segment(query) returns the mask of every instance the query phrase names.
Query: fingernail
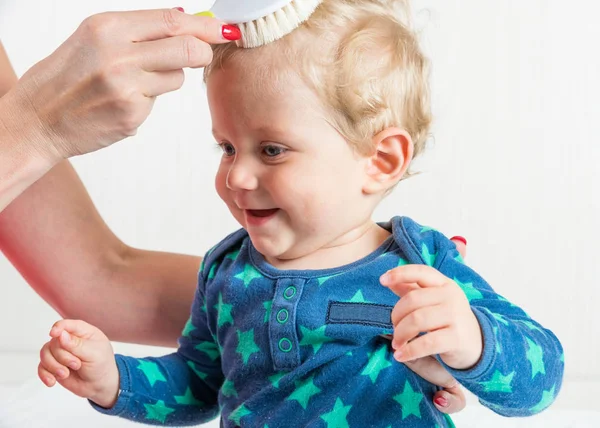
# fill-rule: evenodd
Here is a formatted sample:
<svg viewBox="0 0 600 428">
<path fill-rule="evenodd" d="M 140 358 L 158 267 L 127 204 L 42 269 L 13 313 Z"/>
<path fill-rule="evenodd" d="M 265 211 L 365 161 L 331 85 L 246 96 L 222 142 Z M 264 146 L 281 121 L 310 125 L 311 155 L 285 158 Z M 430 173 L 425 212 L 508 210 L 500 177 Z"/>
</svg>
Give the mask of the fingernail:
<svg viewBox="0 0 600 428">
<path fill-rule="evenodd" d="M 193 15 L 198 16 L 204 16 L 212 18 L 215 18 L 215 14 L 210 11 L 204 11 L 202 12 L 196 13 Z"/>
<path fill-rule="evenodd" d="M 183 13 L 184 12 L 184 8 L 180 7 L 174 7 L 173 9 L 177 10 Z"/>
<path fill-rule="evenodd" d="M 62 369 L 58 369 L 56 373 L 57 376 L 61 378 L 65 377 L 67 375 L 66 371 Z"/>
<path fill-rule="evenodd" d="M 388 285 L 391 279 L 391 275 L 388 273 L 386 273 L 380 277 L 380 283 L 385 286 L 386 285 Z"/>
<path fill-rule="evenodd" d="M 394 354 L 394 358 L 398 361 L 400 361 L 402 358 L 402 352 L 400 350 L 396 350 Z"/>
<path fill-rule="evenodd" d="M 51 329 L 49 334 L 52 336 L 52 334 L 56 332 L 57 331 L 57 327 L 52 327 L 52 329 Z"/>
<path fill-rule="evenodd" d="M 241 32 L 237 26 L 226 24 L 228 25 L 223 25 L 222 30 L 222 35 L 226 40 L 235 41 L 241 39 Z"/>
<path fill-rule="evenodd" d="M 76 370 L 78 366 L 76 362 L 74 361 L 73 361 L 68 364 L 68 367 L 74 370 Z"/>
<path fill-rule="evenodd" d="M 464 245 L 467 245 L 467 241 L 466 238 L 465 238 L 461 236 L 455 236 L 450 239 L 452 240 L 456 240 L 460 241 L 464 243 Z"/>
<path fill-rule="evenodd" d="M 69 334 L 65 331 L 64 330 L 61 334 L 63 340 L 67 343 L 71 342 L 70 341 L 70 337 Z"/>
<path fill-rule="evenodd" d="M 447 407 L 448 405 L 448 401 L 444 398 L 442 397 L 438 397 L 434 399 L 434 402 L 441 407 Z"/>
</svg>

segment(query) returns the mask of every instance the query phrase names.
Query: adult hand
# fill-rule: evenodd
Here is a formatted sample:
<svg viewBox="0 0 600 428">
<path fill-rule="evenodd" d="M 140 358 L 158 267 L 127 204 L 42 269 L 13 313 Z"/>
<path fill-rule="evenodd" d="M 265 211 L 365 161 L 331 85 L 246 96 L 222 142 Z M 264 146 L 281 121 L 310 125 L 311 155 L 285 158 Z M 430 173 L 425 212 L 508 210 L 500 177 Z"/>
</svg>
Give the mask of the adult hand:
<svg viewBox="0 0 600 428">
<path fill-rule="evenodd" d="M 194 68 L 206 66 L 213 59 L 210 44 L 223 43 L 240 38 L 239 29 L 213 18 L 186 14 L 176 9 L 112 12 L 95 15 L 86 19 L 69 39 L 64 42 L 54 53 L 31 68 L 22 78 L 14 90 L 9 94 L 13 116 L 36 128 L 34 143 L 38 152 L 56 162 L 64 158 L 98 150 L 134 134 L 150 113 L 156 96 L 180 88 L 184 80 L 183 68 Z"/>
</svg>

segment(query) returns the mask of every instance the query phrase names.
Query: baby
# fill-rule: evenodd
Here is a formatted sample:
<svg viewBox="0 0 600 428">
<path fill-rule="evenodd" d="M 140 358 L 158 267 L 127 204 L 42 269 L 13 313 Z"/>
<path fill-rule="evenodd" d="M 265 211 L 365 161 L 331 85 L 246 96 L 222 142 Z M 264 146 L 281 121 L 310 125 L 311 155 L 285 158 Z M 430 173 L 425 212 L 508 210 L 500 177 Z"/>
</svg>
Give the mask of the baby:
<svg viewBox="0 0 600 428">
<path fill-rule="evenodd" d="M 378 204 L 408 173 L 411 160 L 423 151 L 431 122 L 427 63 L 409 26 L 405 2 L 389 0 L 325 0 L 308 22 L 278 42 L 247 51 L 232 45 L 215 47 L 213 64 L 205 70 L 214 137 L 223 152 L 215 182 L 217 191 L 242 228 L 216 245 L 204 258 L 190 320 L 182 334 L 178 352 L 158 358 L 135 358 L 113 354 L 109 339 L 97 329 L 81 321 L 58 321 L 51 333 L 54 346 L 43 348 L 39 373 L 42 378 L 56 375 L 63 386 L 90 401 L 98 411 L 149 424 L 188 425 L 206 422 L 220 413 L 223 426 L 265 427 L 314 426 L 341 427 L 445 427 L 453 425 L 429 400 L 437 388 L 408 369 L 404 362 L 432 355 L 488 408 L 505 416 L 531 416 L 550 406 L 559 391 L 563 373 L 562 347 L 556 337 L 517 307 L 498 295 L 478 274 L 462 263 L 453 243 L 433 229 L 398 216 L 385 223 L 375 223 L 371 217 Z"/>
</svg>

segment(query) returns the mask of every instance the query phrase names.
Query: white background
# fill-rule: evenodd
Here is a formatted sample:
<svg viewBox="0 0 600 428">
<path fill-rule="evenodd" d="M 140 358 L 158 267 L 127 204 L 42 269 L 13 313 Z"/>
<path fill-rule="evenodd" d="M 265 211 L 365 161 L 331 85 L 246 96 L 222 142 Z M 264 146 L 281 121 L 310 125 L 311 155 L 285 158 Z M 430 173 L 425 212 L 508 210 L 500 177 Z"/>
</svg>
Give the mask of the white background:
<svg viewBox="0 0 600 428">
<path fill-rule="evenodd" d="M 422 174 L 401 184 L 375 214 L 378 221 L 401 213 L 450 234 L 461 234 L 469 238 L 469 263 L 499 291 L 557 334 L 566 348 L 566 380 L 559 406 L 582 409 L 600 409 L 594 402 L 600 380 L 600 323 L 596 312 L 600 299 L 599 240 L 600 197 L 596 192 L 600 177 L 600 148 L 597 141 L 600 107 L 599 5 L 595 2 L 546 0 L 511 1 L 471 0 L 416 1 L 415 5 L 425 48 L 433 61 L 434 141 L 418 167 Z M 73 160 L 104 219 L 127 244 L 143 248 L 201 254 L 237 226 L 213 189 L 213 177 L 219 157 L 210 134 L 210 122 L 200 70 L 188 72 L 184 90 L 159 98 L 153 113 L 136 137 L 103 151 Z M 18 74 L 52 51 L 90 14 L 107 10 L 184 6 L 189 13 L 206 9 L 211 1 L 184 1 L 126 0 L 80 1 L 0 0 L 0 36 Z M 39 349 L 57 315 L 32 292 L 7 261 L 0 257 L 0 355 L 23 355 L 26 362 Z M 117 349 L 142 354 L 161 350 L 122 346 Z M 31 362 L 30 377 L 35 375 L 36 366 Z"/>
</svg>

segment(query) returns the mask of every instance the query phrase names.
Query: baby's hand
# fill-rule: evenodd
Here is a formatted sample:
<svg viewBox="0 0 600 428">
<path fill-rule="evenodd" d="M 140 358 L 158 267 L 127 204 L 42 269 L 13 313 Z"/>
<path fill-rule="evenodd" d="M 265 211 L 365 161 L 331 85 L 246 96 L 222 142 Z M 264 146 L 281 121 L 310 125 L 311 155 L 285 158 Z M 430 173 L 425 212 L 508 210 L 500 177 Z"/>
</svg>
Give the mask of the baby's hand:
<svg viewBox="0 0 600 428">
<path fill-rule="evenodd" d="M 64 387 L 80 397 L 86 398 L 105 408 L 112 408 L 118 396 L 119 384 L 119 375 L 111 344 L 107 337 L 97 328 L 82 321 L 70 320 L 61 320 L 54 324 L 50 332 L 52 339 L 43 346 L 40 353 L 40 363 L 38 367 L 38 376 L 49 387 L 55 386 L 56 380 Z"/>
<path fill-rule="evenodd" d="M 439 354 L 442 360 L 449 366 L 455 369 L 467 369 L 473 367 L 480 359 L 483 349 L 482 331 L 477 320 L 462 289 L 452 280 L 433 268 L 425 265 L 407 265 L 395 269 L 382 277 L 382 284 L 387 286 L 401 298 L 392 311 L 392 322 L 394 326 L 394 337 L 391 344 L 396 351 L 395 358 L 402 363 L 426 356 Z M 426 334 L 419 336 L 420 332 Z"/>
</svg>

